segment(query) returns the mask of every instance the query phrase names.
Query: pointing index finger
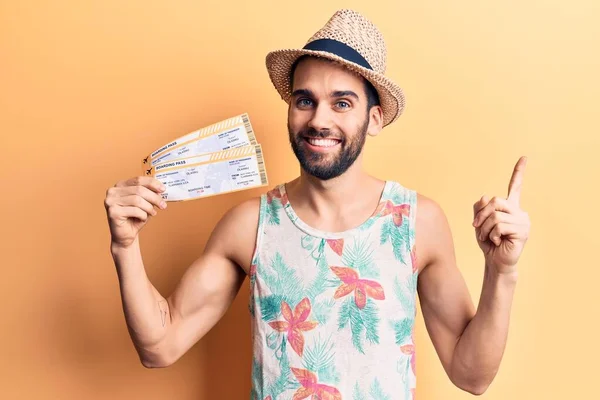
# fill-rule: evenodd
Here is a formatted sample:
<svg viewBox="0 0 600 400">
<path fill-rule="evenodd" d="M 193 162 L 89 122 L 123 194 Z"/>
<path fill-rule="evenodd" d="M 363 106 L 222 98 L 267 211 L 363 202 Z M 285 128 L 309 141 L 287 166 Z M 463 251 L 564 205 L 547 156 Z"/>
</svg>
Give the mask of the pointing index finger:
<svg viewBox="0 0 600 400">
<path fill-rule="evenodd" d="M 527 157 L 521 157 L 518 161 L 514 168 L 512 176 L 509 185 L 508 191 L 508 195 L 507 199 L 515 202 L 519 204 L 524 172 L 527 161 Z"/>
</svg>

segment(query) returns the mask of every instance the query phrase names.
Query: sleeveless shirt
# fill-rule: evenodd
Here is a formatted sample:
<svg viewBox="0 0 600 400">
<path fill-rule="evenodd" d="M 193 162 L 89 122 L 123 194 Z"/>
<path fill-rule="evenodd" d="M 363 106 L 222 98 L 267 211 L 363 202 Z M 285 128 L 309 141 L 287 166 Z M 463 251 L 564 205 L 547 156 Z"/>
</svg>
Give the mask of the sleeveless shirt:
<svg viewBox="0 0 600 400">
<path fill-rule="evenodd" d="M 413 399 L 416 385 L 414 329 L 418 273 L 415 257 L 416 192 L 392 181 L 386 181 L 379 205 L 371 217 L 355 228 L 342 232 L 327 232 L 318 230 L 308 225 L 298 217 L 288 200 L 284 183 L 261 195 L 257 240 L 250 271 L 250 293 L 249 310 L 251 315 L 253 351 L 251 400 L 314 400 Z"/>
</svg>

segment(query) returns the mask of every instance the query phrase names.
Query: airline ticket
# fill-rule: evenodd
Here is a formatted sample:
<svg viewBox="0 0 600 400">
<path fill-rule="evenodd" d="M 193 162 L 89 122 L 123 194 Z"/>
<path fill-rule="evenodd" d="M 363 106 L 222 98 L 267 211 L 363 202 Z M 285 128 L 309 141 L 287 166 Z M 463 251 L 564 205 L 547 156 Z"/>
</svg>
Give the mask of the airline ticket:
<svg viewBox="0 0 600 400">
<path fill-rule="evenodd" d="M 269 185 L 268 181 L 261 145 L 255 144 L 197 156 L 172 160 L 146 167 L 144 172 L 145 176 L 152 176 L 163 183 L 167 188 L 161 195 L 167 201 L 183 201 Z"/>
<path fill-rule="evenodd" d="M 190 133 L 175 140 L 157 149 L 145 157 L 142 161 L 143 167 L 147 167 L 181 158 L 185 158 L 240 147 L 258 144 L 247 113 L 236 116 Z"/>
</svg>

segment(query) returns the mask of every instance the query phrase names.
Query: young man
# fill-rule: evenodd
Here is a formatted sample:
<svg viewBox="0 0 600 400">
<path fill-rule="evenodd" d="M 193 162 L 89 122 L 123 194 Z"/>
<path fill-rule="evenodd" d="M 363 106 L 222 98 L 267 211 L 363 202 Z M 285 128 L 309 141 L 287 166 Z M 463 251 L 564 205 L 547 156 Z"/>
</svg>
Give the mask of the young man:
<svg viewBox="0 0 600 400">
<path fill-rule="evenodd" d="M 473 394 L 482 394 L 496 375 L 505 346 L 512 300 L 517 278 L 517 263 L 529 233 L 529 217 L 518 206 L 525 159 L 519 159 L 510 182 L 508 198 L 482 198 L 474 204 L 474 225 L 478 243 L 485 255 L 484 280 L 479 306 L 476 311 L 456 264 L 452 238 L 446 217 L 437 203 L 399 184 L 369 176 L 362 167 L 362 151 L 367 135 L 375 136 L 402 113 L 404 103 L 403 91 L 385 76 L 385 48 L 382 36 L 373 24 L 354 11 L 339 10 L 302 50 L 280 50 L 267 55 L 267 68 L 274 86 L 289 104 L 288 125 L 290 143 L 301 167 L 300 177 L 230 210 L 216 226 L 202 255 L 187 270 L 173 294 L 165 298 L 150 283 L 145 272 L 138 237 L 139 230 L 166 205 L 160 197 L 161 183 L 151 178 L 139 177 L 120 182 L 108 190 L 105 202 L 112 237 L 111 250 L 118 272 L 125 316 L 134 344 L 145 367 L 165 367 L 175 362 L 216 324 L 231 304 L 246 276 L 250 278 L 253 345 L 252 399 L 351 399 L 375 393 L 398 399 L 413 398 L 416 385 L 414 327 L 417 292 L 427 329 L 448 377 L 457 386 Z"/>
</svg>

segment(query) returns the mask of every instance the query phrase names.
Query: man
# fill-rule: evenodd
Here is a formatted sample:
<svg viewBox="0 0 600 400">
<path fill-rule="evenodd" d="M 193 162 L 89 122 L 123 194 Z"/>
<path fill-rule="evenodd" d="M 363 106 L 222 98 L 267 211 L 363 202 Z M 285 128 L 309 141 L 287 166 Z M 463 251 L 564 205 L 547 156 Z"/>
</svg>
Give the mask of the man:
<svg viewBox="0 0 600 400">
<path fill-rule="evenodd" d="M 139 177 L 120 182 L 108 190 L 105 202 L 112 237 L 111 250 L 118 272 L 125 316 L 131 336 L 144 367 L 165 367 L 175 362 L 216 324 L 230 306 L 246 276 L 250 278 L 253 345 L 252 399 L 358 399 L 370 394 L 395 399 L 413 398 L 416 385 L 414 331 L 417 292 L 429 335 L 452 383 L 473 394 L 483 394 L 498 370 L 506 342 L 511 305 L 517 278 L 517 262 L 529 234 L 529 218 L 518 204 L 526 159 L 520 159 L 514 170 L 507 199 L 483 197 L 474 204 L 474 228 L 486 262 L 480 303 L 476 311 L 456 264 L 451 232 L 442 209 L 433 201 L 397 183 L 370 177 L 362 167 L 362 149 L 367 135 L 375 136 L 402 113 L 405 104 L 402 90 L 385 76 L 385 47 L 380 32 L 359 13 L 342 9 L 299 50 L 274 51 L 267 56 L 267 67 L 272 83 L 289 105 L 288 120 L 289 140 L 302 169 L 296 180 L 277 186 L 259 198 L 249 200 L 228 211 L 215 228 L 202 255 L 191 265 L 170 297 L 164 298 L 147 279 L 139 246 L 138 231 L 167 204 L 161 200 L 162 184 L 152 178 Z"/>
</svg>

